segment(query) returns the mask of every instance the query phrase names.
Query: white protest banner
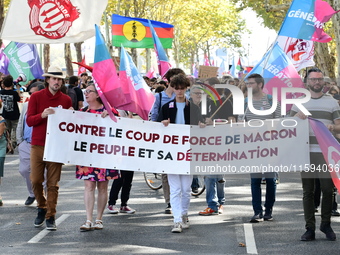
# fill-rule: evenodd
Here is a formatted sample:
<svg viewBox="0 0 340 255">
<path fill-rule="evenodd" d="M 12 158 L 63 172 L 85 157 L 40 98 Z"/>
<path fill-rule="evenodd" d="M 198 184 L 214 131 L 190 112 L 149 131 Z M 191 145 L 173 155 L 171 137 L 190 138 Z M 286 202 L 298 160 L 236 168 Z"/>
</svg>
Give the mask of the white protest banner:
<svg viewBox="0 0 340 255">
<path fill-rule="evenodd" d="M 160 123 L 119 117 L 117 122 L 113 122 L 110 118 L 104 118 L 96 114 L 60 109 L 55 109 L 56 113 L 48 116 L 48 124 L 44 160 L 69 164 L 115 169 L 119 169 L 159 173 L 188 174 L 219 174 L 276 171 L 300 171 L 305 169 L 305 164 L 309 164 L 308 131 L 308 122 L 294 118 L 257 121 L 211 126 L 200 128 L 196 126 L 170 124 L 167 128 Z"/>
<path fill-rule="evenodd" d="M 306 169 L 309 163 L 309 149 L 308 122 L 295 118 L 283 119 L 253 120 L 246 122 L 234 123 L 205 128 L 203 132 L 197 129 L 192 129 L 190 134 L 191 152 L 192 156 L 191 167 L 191 174 L 223 174 L 265 172 L 299 172 Z"/>
<path fill-rule="evenodd" d="M 189 136 L 190 132 L 190 126 L 178 125 L 172 125 L 168 128 L 159 123 L 127 118 L 118 118 L 117 124 L 109 118 L 103 118 L 99 115 L 90 113 L 60 109 L 55 109 L 56 113 L 49 116 L 48 123 L 44 158 L 49 161 L 86 166 L 92 166 L 100 168 L 118 169 L 161 173 L 166 171 L 181 174 L 188 174 L 190 170 L 190 161 L 176 161 L 177 151 L 181 151 L 186 152 L 190 147 L 189 143 L 182 144 L 181 140 L 183 136 Z"/>
</svg>

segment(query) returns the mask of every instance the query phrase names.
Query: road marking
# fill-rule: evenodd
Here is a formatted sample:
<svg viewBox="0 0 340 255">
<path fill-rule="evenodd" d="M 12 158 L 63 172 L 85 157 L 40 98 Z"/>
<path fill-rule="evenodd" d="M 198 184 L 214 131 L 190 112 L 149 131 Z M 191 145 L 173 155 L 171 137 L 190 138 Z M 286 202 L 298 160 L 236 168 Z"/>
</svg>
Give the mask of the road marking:
<svg viewBox="0 0 340 255">
<path fill-rule="evenodd" d="M 16 160 L 13 160 L 5 162 L 6 167 L 7 166 L 10 165 L 18 165 L 20 161 L 19 159 L 14 159 Z"/>
<path fill-rule="evenodd" d="M 48 230 L 45 227 L 45 229 L 38 233 L 38 234 L 28 241 L 28 243 L 37 243 L 49 233 L 52 231 Z M 69 214 L 64 214 L 60 216 L 56 221 L 57 226 L 71 215 Z"/>
<path fill-rule="evenodd" d="M 245 239 L 247 251 L 248 254 L 258 254 L 257 251 L 254 235 L 253 228 L 252 229 L 252 224 L 246 223 L 244 225 L 244 229 Z"/>
</svg>

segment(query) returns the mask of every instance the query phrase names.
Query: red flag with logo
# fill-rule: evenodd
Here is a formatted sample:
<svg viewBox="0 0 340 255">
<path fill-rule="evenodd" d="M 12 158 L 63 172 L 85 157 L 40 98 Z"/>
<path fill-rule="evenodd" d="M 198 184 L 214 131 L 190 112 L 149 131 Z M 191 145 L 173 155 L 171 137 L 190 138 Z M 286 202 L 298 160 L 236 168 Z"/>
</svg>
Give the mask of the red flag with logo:
<svg viewBox="0 0 340 255">
<path fill-rule="evenodd" d="M 9 9 L 5 18 L 0 37 L 1 39 L 10 41 L 34 44 L 37 43 L 71 43 L 80 42 L 92 37 L 95 35 L 94 24 L 100 24 L 101 18 L 109 0 L 52 0 L 16 0 L 10 2 Z"/>
<path fill-rule="evenodd" d="M 79 63 L 82 64 L 82 65 L 79 65 L 78 70 L 78 75 L 79 77 L 82 73 L 86 72 L 86 69 L 83 65 L 86 65 L 85 54 L 81 62 Z"/>
</svg>

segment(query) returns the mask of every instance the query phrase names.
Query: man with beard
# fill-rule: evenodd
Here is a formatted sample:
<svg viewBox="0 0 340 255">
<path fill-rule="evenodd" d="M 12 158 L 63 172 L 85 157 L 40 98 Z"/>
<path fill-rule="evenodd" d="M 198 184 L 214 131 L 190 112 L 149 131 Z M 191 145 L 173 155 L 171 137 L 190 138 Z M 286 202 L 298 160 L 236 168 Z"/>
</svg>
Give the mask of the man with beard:
<svg viewBox="0 0 340 255">
<path fill-rule="evenodd" d="M 310 241 L 315 240 L 315 227 L 316 223 L 315 218 L 314 197 L 315 179 L 319 178 L 322 192 L 321 217 L 321 221 L 320 230 L 325 234 L 327 239 L 332 241 L 336 240 L 336 236 L 330 225 L 332 209 L 333 183 L 329 171 L 324 171 L 327 165 L 315 136 L 315 135 L 311 128 L 309 129 L 310 151 L 310 170 L 301 172 L 301 176 L 303 189 L 303 203 L 306 232 L 301 237 L 301 241 Z M 340 132 L 340 108 L 336 100 L 331 95 L 323 93 L 324 84 L 324 77 L 322 71 L 316 68 L 313 68 L 308 70 L 306 77 L 306 84 L 311 94 L 311 100 L 303 105 L 311 113 L 311 117 L 317 119 L 325 124 L 331 132 L 338 133 Z M 294 105 L 292 108 L 290 115 L 298 117 L 302 119 L 308 118 Z"/>
<path fill-rule="evenodd" d="M 254 214 L 250 221 L 252 223 L 258 223 L 264 221 L 273 221 L 272 213 L 276 197 L 276 172 L 268 172 L 263 174 L 261 173 L 251 173 L 251 185 L 252 203 Z M 252 94 L 252 102 L 248 102 L 248 97 L 246 98 L 245 103 L 245 110 L 244 115 L 239 115 L 239 120 L 243 120 L 248 121 L 255 119 L 261 120 L 279 118 L 282 116 L 280 114 L 281 110 L 280 104 L 278 104 L 275 110 L 272 114 L 262 115 L 257 115 L 253 113 L 249 110 L 249 103 L 252 103 L 253 107 L 258 110 L 267 110 L 272 108 L 272 96 L 264 93 L 263 89 L 265 82 L 263 77 L 260 74 L 254 73 L 248 76 L 245 83 L 248 89 L 248 95 Z M 263 214 L 262 200 L 262 196 L 261 185 L 262 177 L 266 178 L 265 179 L 266 185 L 266 191 L 264 207 L 266 207 Z M 251 87 L 251 91 L 249 90 Z"/>
<path fill-rule="evenodd" d="M 65 84 L 64 80 L 65 76 L 60 68 L 51 66 L 48 70 L 49 71 L 41 76 L 45 77 L 45 89 L 32 94 L 28 106 L 26 123 L 29 127 L 33 127 L 31 139 L 31 153 L 30 151 L 31 172 L 30 177 L 35 198 L 37 199 L 38 213 L 33 226 L 38 227 L 42 226 L 46 218 L 46 230 L 55 230 L 57 229 L 55 221 L 56 210 L 59 187 L 58 183 L 60 179 L 62 167 L 62 163 L 44 161 L 44 155 L 48 116 L 55 113 L 54 108 L 58 107 L 59 108 L 69 109 L 72 105 L 71 97 L 61 92 L 61 88 Z M 45 179 L 44 175 L 45 171 L 45 166 L 47 171 L 46 178 L 47 193 L 44 192 L 43 183 Z M 49 150 L 53 150 L 53 148 L 49 148 Z"/>
</svg>

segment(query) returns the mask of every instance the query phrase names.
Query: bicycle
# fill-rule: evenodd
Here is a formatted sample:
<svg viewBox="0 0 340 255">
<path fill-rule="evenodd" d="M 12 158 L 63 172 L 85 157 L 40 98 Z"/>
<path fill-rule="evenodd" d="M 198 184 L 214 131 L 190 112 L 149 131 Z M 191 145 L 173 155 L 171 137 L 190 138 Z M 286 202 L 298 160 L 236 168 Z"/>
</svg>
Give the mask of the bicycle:
<svg viewBox="0 0 340 255">
<path fill-rule="evenodd" d="M 144 172 L 144 178 L 146 182 L 147 185 L 153 190 L 157 190 L 162 188 L 162 174 L 158 173 L 152 173 Z"/>
<path fill-rule="evenodd" d="M 162 174 L 158 173 L 154 173 L 144 172 L 144 178 L 148 187 L 152 189 L 153 190 L 157 190 L 162 188 Z M 204 178 L 203 176 L 194 176 L 193 181 L 191 187 L 191 195 L 196 197 L 200 195 L 205 191 Z"/>
</svg>

